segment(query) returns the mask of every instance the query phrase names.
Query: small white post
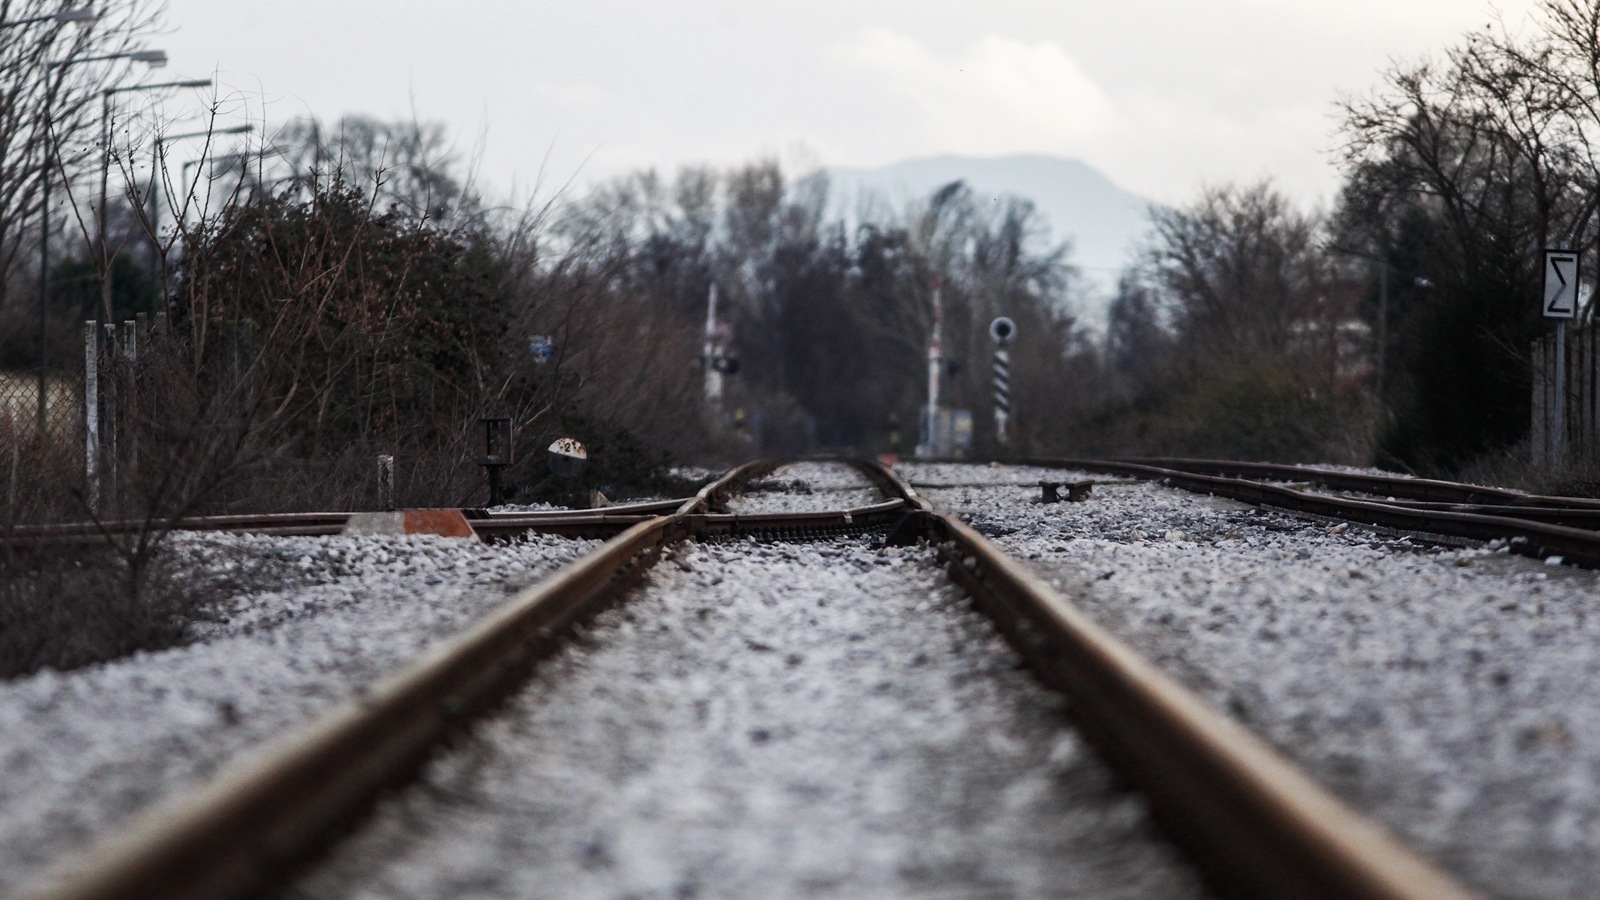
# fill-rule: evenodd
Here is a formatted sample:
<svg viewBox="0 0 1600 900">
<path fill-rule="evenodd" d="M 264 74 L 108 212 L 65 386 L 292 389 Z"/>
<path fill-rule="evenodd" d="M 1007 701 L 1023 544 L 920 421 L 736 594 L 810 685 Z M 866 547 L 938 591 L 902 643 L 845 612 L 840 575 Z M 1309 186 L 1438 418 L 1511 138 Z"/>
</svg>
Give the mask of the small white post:
<svg viewBox="0 0 1600 900">
<path fill-rule="evenodd" d="M 85 370 L 84 393 L 86 469 L 86 493 L 89 507 L 95 510 L 98 506 L 99 494 L 98 483 L 99 427 L 98 380 L 98 327 L 94 320 L 85 321 Z"/>
<path fill-rule="evenodd" d="M 377 456 L 377 470 L 379 499 L 378 505 L 381 511 L 393 511 L 395 506 L 394 496 L 394 455 L 382 454 Z"/>
<path fill-rule="evenodd" d="M 722 372 L 717 369 L 717 322 L 716 318 L 717 296 L 717 286 L 713 282 L 709 291 L 703 350 L 703 362 L 705 370 L 705 396 L 708 403 L 714 407 L 720 407 L 723 393 L 723 381 Z"/>
<path fill-rule="evenodd" d="M 103 324 L 105 357 L 108 364 L 108 379 L 102 400 L 104 407 L 102 419 L 105 431 L 100 447 L 104 452 L 103 466 L 105 477 L 107 498 L 114 507 L 117 499 L 118 471 L 118 421 L 122 397 L 118 384 L 120 369 L 118 365 L 118 337 L 116 324 L 108 322 Z"/>
<path fill-rule="evenodd" d="M 939 408 L 943 365 L 942 356 L 942 279 L 936 275 L 932 293 L 933 323 L 928 346 L 928 400 L 922 416 L 923 441 L 916 449 L 917 457 L 938 457 L 947 453 L 939 419 Z"/>
</svg>

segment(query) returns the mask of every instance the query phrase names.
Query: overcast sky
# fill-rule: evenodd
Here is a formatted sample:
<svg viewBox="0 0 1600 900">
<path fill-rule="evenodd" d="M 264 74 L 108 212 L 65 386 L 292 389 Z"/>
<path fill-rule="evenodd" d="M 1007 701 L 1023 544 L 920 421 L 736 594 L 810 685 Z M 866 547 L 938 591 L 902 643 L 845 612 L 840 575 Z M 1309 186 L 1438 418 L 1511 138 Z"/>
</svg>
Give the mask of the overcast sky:
<svg viewBox="0 0 1600 900">
<path fill-rule="evenodd" d="M 443 120 L 451 126 L 464 156 L 481 150 L 481 176 L 497 194 L 526 193 L 542 172 L 546 187 L 574 178 L 581 184 L 633 168 L 776 155 L 790 164 L 876 165 L 931 154 L 1046 153 L 1082 159 L 1124 187 L 1161 202 L 1181 202 L 1202 183 L 1270 176 L 1304 201 L 1326 200 L 1335 188 L 1333 104 L 1341 92 L 1368 91 L 1391 60 L 1439 51 L 1500 12 L 1510 23 L 1526 22 L 1526 0 L 1281 0 L 1153 0 L 955 3 L 932 0 L 824 0 L 778 4 L 701 0 L 674 3 L 609 0 L 559 3 L 278 0 L 270 4 L 168 0 L 168 34 L 151 43 L 169 51 L 173 63 L 161 76 L 219 74 L 222 85 L 247 95 L 272 123 L 309 112 L 329 120 L 353 112 Z"/>
</svg>

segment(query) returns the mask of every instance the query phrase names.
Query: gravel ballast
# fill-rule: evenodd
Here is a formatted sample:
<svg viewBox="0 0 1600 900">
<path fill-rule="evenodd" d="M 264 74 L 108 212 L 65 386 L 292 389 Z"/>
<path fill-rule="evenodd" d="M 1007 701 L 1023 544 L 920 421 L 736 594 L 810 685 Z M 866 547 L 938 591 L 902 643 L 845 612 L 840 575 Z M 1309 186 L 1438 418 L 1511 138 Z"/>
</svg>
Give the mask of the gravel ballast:
<svg viewBox="0 0 1600 900">
<path fill-rule="evenodd" d="M 1124 791 L 1064 722 L 1061 699 L 1040 686 L 924 550 L 876 549 L 872 537 L 799 544 L 728 543 L 692 546 L 658 564 L 630 601 L 600 616 L 584 638 L 541 666 L 532 682 L 456 751 L 432 763 L 420 782 L 381 805 L 375 817 L 294 890 L 298 897 L 399 898 L 473 897 L 650 898 L 711 897 L 1200 897 L 1197 881 L 1171 848 L 1152 837 L 1142 802 Z"/>
<path fill-rule="evenodd" d="M 238 752 L 291 730 L 414 658 L 428 645 L 460 630 L 520 589 L 598 544 L 544 537 L 494 547 L 464 539 L 425 537 L 281 537 L 181 534 L 173 536 L 175 550 L 199 578 L 240 591 L 211 622 L 200 623 L 193 644 L 66 672 L 48 670 L 0 686 L 0 892 L 42 876 L 47 864 L 92 842 L 143 807 L 175 791 L 191 788 Z M 265 581 L 282 586 L 268 592 L 247 587 Z"/>
<path fill-rule="evenodd" d="M 1360 528 L 1316 522 L 1149 484 L 1098 484 L 1087 503 L 1039 504 L 1038 481 L 1095 477 L 1058 470 L 903 464 L 898 470 L 915 484 L 968 486 L 919 488 L 932 502 L 965 518 L 1057 586 L 1101 623 L 1223 710 L 1262 735 L 1354 807 L 1380 820 L 1425 854 L 1491 896 L 1550 899 L 1592 897 L 1600 874 L 1600 708 L 1589 699 L 1600 695 L 1600 581 L 1596 573 L 1489 549 L 1433 546 Z"/>
<path fill-rule="evenodd" d="M 744 514 L 809 512 L 857 508 L 882 502 L 886 499 L 868 479 L 852 466 L 839 463 L 800 462 L 782 465 L 766 476 L 747 485 L 744 491 L 731 498 L 727 504 L 727 512 Z"/>
</svg>

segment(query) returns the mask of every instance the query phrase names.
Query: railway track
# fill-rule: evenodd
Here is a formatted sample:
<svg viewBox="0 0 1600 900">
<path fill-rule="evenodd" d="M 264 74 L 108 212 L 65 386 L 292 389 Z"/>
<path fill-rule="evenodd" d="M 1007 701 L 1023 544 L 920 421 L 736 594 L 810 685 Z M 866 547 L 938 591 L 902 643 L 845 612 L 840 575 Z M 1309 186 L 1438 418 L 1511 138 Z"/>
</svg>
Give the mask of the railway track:
<svg viewBox="0 0 1600 900">
<path fill-rule="evenodd" d="M 1600 568 L 1600 501 L 1578 498 L 1548 497 L 1450 482 L 1334 472 L 1291 466 L 1197 460 L 1105 460 L 1066 458 L 1031 458 L 1015 460 L 1019 464 L 1153 480 L 1181 489 L 1333 520 L 1355 522 L 1422 536 L 1446 536 L 1478 541 L 1506 541 L 1512 552 L 1540 559 L 1556 558 L 1589 568 Z M 1338 496 L 1297 489 L 1284 484 L 1318 484 L 1333 490 L 1358 492 L 1367 496 Z"/>
<path fill-rule="evenodd" d="M 728 490 L 715 481 L 695 497 L 651 501 L 584 510 L 502 511 L 478 509 L 460 509 L 465 525 L 478 538 L 487 542 L 509 540 L 528 533 L 550 534 L 564 537 L 608 539 L 652 518 L 693 509 L 711 514 L 712 518 L 703 524 L 713 534 L 741 533 L 741 519 L 729 519 L 722 514 Z M 167 530 L 284 536 L 330 536 L 344 533 L 356 512 L 315 512 L 184 517 L 169 521 L 120 520 L 16 526 L 0 534 L 0 549 L 27 550 L 99 546 L 112 537 L 135 535 L 155 527 Z M 776 464 L 761 462 L 730 472 L 731 484 L 742 484 L 770 471 Z M 863 511 L 871 520 L 883 511 Z M 762 531 L 767 526 L 755 522 L 750 526 Z"/>
<path fill-rule="evenodd" d="M 685 542 L 747 538 L 782 541 L 878 532 L 890 546 L 925 546 L 1046 682 L 1070 697 L 1072 716 L 1109 762 L 1145 794 L 1168 831 L 1221 892 L 1231 896 L 1358 898 L 1465 898 L 1473 895 L 1345 807 L 1250 733 L 1217 712 L 1079 613 L 1073 604 L 959 520 L 936 510 L 894 474 L 873 463 L 854 464 L 884 495 L 883 501 L 846 510 L 773 514 L 724 512 L 729 494 L 776 466 L 768 462 L 739 467 L 663 516 L 614 508 L 583 516 L 557 514 L 503 518 L 507 523 L 534 518 L 548 526 L 622 529 L 597 550 L 522 592 L 497 612 L 302 730 L 229 765 L 199 792 L 161 804 L 68 869 L 69 876 L 39 898 L 226 897 L 247 895 L 273 883 L 366 811 L 376 794 L 411 777 L 445 738 L 461 731 L 520 684 L 537 661 L 560 646 L 566 631 L 622 599 L 650 568 Z M 1123 474 L 1240 481 L 1136 465 Z"/>
<path fill-rule="evenodd" d="M 329 536 L 343 534 L 355 513 L 328 512 L 185 517 L 161 523 L 132 520 L 15 526 L 0 535 L 0 548 L 27 549 L 61 547 L 90 547 L 104 543 L 108 537 L 135 535 L 154 526 L 172 530 L 279 536 Z M 551 510 L 512 512 L 475 509 L 460 510 L 465 523 L 482 541 L 509 540 L 526 533 L 552 534 L 566 537 L 609 538 L 649 518 L 672 513 L 695 498 L 680 498 L 582 510 Z"/>
</svg>

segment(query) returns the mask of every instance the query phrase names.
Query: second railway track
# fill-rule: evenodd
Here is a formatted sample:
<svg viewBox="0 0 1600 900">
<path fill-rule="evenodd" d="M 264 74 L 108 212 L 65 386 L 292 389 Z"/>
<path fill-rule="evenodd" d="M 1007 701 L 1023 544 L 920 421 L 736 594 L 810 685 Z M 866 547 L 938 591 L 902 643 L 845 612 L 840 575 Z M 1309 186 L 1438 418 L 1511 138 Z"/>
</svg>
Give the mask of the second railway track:
<svg viewBox="0 0 1600 900">
<path fill-rule="evenodd" d="M 1549 497 L 1451 482 L 1345 473 L 1305 467 L 1198 460 L 1105 460 L 1046 457 L 1017 460 L 1037 467 L 1142 478 L 1193 492 L 1330 519 L 1362 523 L 1422 535 L 1436 535 L 1480 541 L 1506 541 L 1511 552 L 1542 559 L 1550 558 L 1591 568 L 1600 566 L 1600 501 L 1583 498 Z M 1308 492 L 1288 485 L 1311 483 L 1346 492 L 1342 495 Z"/>
<path fill-rule="evenodd" d="M 201 791 L 163 804 L 72 869 L 42 897 L 236 896 L 271 882 L 365 808 L 377 791 L 419 768 L 438 742 L 512 690 L 535 660 L 557 648 L 564 629 L 595 616 L 648 576 L 682 579 L 704 570 L 744 566 L 740 578 L 771 578 L 772 609 L 787 608 L 783 591 L 804 586 L 783 576 L 788 564 L 751 549 L 748 562 L 717 549 L 776 539 L 820 539 L 826 542 L 782 553 L 776 559 L 854 566 L 866 574 L 884 567 L 871 552 L 915 566 L 937 561 L 1047 680 L 1066 691 L 1074 719 L 1109 762 L 1139 787 L 1193 860 L 1227 893 L 1243 896 L 1443 898 L 1472 896 L 1335 801 L 1301 773 L 1088 621 L 1060 596 L 968 527 L 937 512 L 885 470 L 865 464 L 859 469 L 886 494 L 883 500 L 842 510 L 766 514 L 716 511 L 734 483 L 764 474 L 759 466 L 738 472 L 670 515 L 639 522 L 410 666 L 289 738 L 233 763 Z M 750 608 L 737 635 L 758 655 L 771 652 L 780 674 L 804 651 L 787 651 L 758 637 L 767 631 L 799 643 L 823 623 L 761 621 L 762 609 Z M 975 891 L 1004 866 L 986 869 L 980 855 L 918 853 L 914 846 L 904 860 L 930 859 L 929 879 L 970 878 Z M 791 721 L 764 728 L 750 718 L 737 721 L 744 741 L 758 745 L 807 735 Z M 894 624 L 846 617 L 844 643 Z M 1061 771 L 1037 745 L 1009 755 Z M 601 835 L 591 857 L 599 866 L 616 854 Z M 928 612 L 911 599 L 892 600 L 907 614 Z M 888 548 L 852 535 L 887 532 Z M 846 875 L 824 866 L 817 886 Z M 890 678 L 872 686 L 894 697 L 897 683 Z M 1184 876 L 1175 869 L 1169 883 L 1184 896 Z M 848 648 L 812 652 L 848 659 Z M 692 609 L 717 617 L 718 603 Z M 704 550 L 688 551 L 685 539 L 699 539 Z M 826 733 L 828 715 L 809 724 Z M 913 657 L 899 671 L 928 664 Z M 1019 810 L 1033 801 L 1016 795 Z"/>
</svg>

